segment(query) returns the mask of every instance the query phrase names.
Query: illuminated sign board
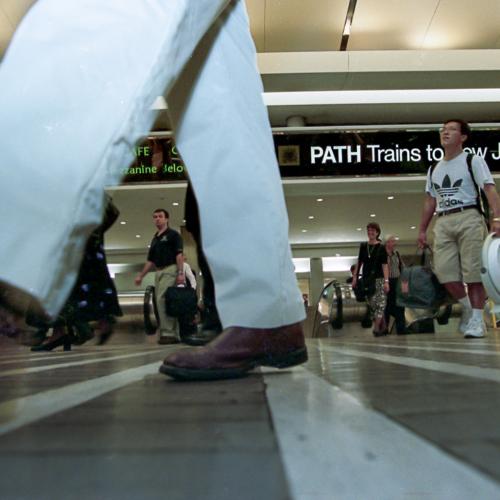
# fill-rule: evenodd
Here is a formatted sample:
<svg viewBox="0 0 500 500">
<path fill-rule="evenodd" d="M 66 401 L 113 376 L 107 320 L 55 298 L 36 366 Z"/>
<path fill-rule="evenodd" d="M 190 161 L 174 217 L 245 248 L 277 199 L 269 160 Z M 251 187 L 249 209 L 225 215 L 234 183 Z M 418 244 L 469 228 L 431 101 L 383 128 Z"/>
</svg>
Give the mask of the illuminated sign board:
<svg viewBox="0 0 500 500">
<path fill-rule="evenodd" d="M 383 131 L 353 132 L 330 132 L 310 134 L 290 134 L 280 133 L 273 135 L 281 177 L 311 177 L 334 176 L 425 174 L 428 168 L 442 158 L 443 152 L 439 144 L 439 136 L 437 131 L 420 130 L 410 131 Z M 147 140 L 135 149 L 136 159 L 130 167 L 124 169 L 124 182 L 166 182 L 183 180 L 187 179 L 184 165 L 172 138 L 154 138 Z M 484 157 L 492 172 L 500 172 L 500 130 L 478 130 L 473 133 L 465 148 L 469 152 Z"/>
</svg>

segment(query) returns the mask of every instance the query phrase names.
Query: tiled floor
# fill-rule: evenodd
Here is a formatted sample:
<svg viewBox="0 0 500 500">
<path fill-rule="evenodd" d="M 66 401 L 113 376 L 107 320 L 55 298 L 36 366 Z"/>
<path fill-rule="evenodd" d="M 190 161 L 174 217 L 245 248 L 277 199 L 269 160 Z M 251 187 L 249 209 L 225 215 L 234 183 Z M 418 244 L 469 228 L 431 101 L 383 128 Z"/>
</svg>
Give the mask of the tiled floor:
<svg viewBox="0 0 500 500">
<path fill-rule="evenodd" d="M 487 339 L 466 341 L 454 332 L 374 339 L 368 330 L 355 329 L 348 334 L 336 333 L 334 338 L 308 340 L 310 359 L 306 366 L 287 371 L 259 370 L 245 379 L 204 383 L 176 383 L 156 372 L 162 357 L 176 347 L 161 347 L 139 334 L 116 334 L 107 346 L 84 345 L 69 352 L 33 353 L 9 339 L 0 338 L 0 499 L 15 499 L 316 499 L 500 499 L 500 335 L 491 331 Z"/>
</svg>

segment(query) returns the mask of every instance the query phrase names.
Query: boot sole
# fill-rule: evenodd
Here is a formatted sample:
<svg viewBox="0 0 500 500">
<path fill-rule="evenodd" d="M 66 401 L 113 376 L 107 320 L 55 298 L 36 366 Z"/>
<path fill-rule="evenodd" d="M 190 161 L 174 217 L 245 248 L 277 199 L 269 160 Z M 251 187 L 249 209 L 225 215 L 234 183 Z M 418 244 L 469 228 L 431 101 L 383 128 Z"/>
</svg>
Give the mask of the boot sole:
<svg viewBox="0 0 500 500">
<path fill-rule="evenodd" d="M 162 364 L 159 369 L 160 373 L 167 375 L 177 380 L 191 381 L 216 380 L 240 378 L 246 376 L 249 371 L 253 369 L 255 364 L 245 368 L 223 369 L 201 369 L 183 368 L 165 364 Z"/>
<path fill-rule="evenodd" d="M 295 366 L 301 364 L 305 363 L 308 359 L 307 348 L 302 348 L 282 356 L 277 357 L 275 356 L 266 356 L 260 359 L 257 364 L 261 366 L 272 367 L 281 369 Z"/>
<path fill-rule="evenodd" d="M 306 362 L 308 358 L 306 347 L 282 356 L 266 356 L 254 361 L 246 366 L 235 368 L 223 368 L 205 369 L 183 368 L 166 364 L 162 364 L 159 369 L 159 372 L 178 380 L 194 381 L 197 380 L 217 380 L 239 378 L 246 376 L 248 372 L 258 366 L 272 367 L 282 369 L 298 365 Z"/>
</svg>

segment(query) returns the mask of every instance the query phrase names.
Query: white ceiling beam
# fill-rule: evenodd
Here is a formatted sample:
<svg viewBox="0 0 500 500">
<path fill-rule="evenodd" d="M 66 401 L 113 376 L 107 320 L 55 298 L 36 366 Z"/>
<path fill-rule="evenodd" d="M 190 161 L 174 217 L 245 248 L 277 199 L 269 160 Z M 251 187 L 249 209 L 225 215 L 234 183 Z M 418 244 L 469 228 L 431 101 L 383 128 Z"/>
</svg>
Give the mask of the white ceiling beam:
<svg viewBox="0 0 500 500">
<path fill-rule="evenodd" d="M 259 53 L 256 58 L 261 75 L 326 73 L 373 72 L 388 72 L 469 71 L 500 71 L 500 49 L 489 49 L 487 50 L 441 50 L 427 51 L 423 50 L 367 51 L 343 52 L 311 52 Z"/>
</svg>

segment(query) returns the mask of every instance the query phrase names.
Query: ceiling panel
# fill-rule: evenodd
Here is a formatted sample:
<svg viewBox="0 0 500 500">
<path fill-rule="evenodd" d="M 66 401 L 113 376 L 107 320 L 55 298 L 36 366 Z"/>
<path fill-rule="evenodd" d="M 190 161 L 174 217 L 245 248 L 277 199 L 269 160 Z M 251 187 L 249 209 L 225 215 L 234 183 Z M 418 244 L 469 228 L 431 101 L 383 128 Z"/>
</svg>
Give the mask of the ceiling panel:
<svg viewBox="0 0 500 500">
<path fill-rule="evenodd" d="M 258 52 L 264 52 L 265 46 L 265 14 L 266 0 L 245 0 L 246 5 L 249 18 L 252 36 Z"/>
<path fill-rule="evenodd" d="M 0 8 L 0 54 L 4 53 L 9 43 L 14 30 L 9 20 L 4 12 Z"/>
<path fill-rule="evenodd" d="M 0 0 L 0 8 L 5 14 L 13 27 L 17 26 L 30 7 L 34 4 L 36 0 Z"/>
<path fill-rule="evenodd" d="M 383 0 L 358 0 L 355 12 L 348 46 L 348 50 L 386 50 L 453 49 L 481 49 L 498 48 L 500 43 L 500 2 L 496 0 Z"/>
<path fill-rule="evenodd" d="M 425 34 L 440 0 L 358 0 L 354 15 L 347 50 L 412 50 L 420 48 Z"/>
<path fill-rule="evenodd" d="M 311 2 L 300 0 L 266 0 L 265 32 L 265 46 L 263 51 L 270 52 L 328 51 L 339 50 L 345 17 L 347 12 L 348 0 L 315 0 Z"/>
<path fill-rule="evenodd" d="M 441 48 L 446 49 L 460 49 L 464 48 L 477 49 L 483 49 L 498 48 L 500 39 L 500 0 L 441 0 L 427 32 L 422 41 L 422 49 L 429 49 Z"/>
</svg>

